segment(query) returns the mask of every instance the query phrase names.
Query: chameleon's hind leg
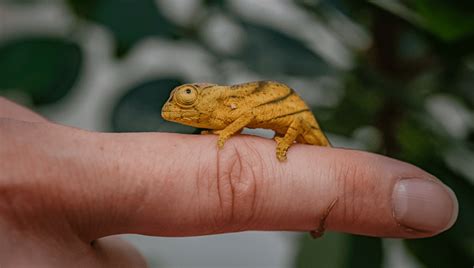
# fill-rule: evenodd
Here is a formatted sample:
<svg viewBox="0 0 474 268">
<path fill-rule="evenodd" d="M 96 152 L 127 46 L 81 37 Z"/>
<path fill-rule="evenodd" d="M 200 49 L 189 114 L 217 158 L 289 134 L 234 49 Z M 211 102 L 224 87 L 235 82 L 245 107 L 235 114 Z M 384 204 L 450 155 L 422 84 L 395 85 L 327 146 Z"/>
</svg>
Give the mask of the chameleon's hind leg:
<svg viewBox="0 0 474 268">
<path fill-rule="evenodd" d="M 301 133 L 301 122 L 299 119 L 295 119 L 291 124 L 288 129 L 284 137 L 280 137 L 276 136 L 275 139 L 277 143 L 276 154 L 277 157 L 279 161 L 284 161 L 287 159 L 286 155 L 289 148 L 294 142 L 299 134 Z"/>
</svg>

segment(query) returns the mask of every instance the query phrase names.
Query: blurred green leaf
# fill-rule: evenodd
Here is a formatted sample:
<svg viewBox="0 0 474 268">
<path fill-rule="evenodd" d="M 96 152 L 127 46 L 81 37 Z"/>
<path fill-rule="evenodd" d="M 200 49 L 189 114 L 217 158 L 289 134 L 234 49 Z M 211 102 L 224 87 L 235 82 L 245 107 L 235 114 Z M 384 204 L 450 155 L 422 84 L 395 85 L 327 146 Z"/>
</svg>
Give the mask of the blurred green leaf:
<svg viewBox="0 0 474 268">
<path fill-rule="evenodd" d="M 428 163 L 434 158 L 439 158 L 440 160 L 443 152 L 443 148 L 449 145 L 447 141 L 433 134 L 433 130 L 425 122 L 430 119 L 425 117 L 410 115 L 400 122 L 397 133 L 397 139 L 400 146 L 400 151 L 397 156 L 399 159 L 420 164 L 424 163 Z M 427 154 L 428 150 L 432 152 Z"/>
<path fill-rule="evenodd" d="M 288 35 L 264 26 L 244 22 L 243 25 L 246 32 L 246 42 L 242 49 L 238 59 L 244 61 L 250 69 L 267 76 L 274 77 L 280 75 L 298 75 L 303 76 L 326 75 L 334 71 L 332 67 L 312 51 L 302 42 Z"/>
<path fill-rule="evenodd" d="M 462 8 L 454 4 L 450 1 L 434 0 L 417 0 L 415 3 L 417 12 L 423 19 L 423 26 L 446 41 L 452 41 L 474 35 L 474 10 Z"/>
<path fill-rule="evenodd" d="M 117 44 L 117 55 L 122 56 L 137 42 L 146 37 L 153 36 L 158 36 L 170 38 L 176 37 L 177 33 L 179 32 L 179 28 L 161 14 L 153 0 L 142 0 L 138 1 L 122 0 L 67 0 L 74 11 L 79 15 L 85 18 L 101 24 L 107 27 L 114 34 Z"/>
<path fill-rule="evenodd" d="M 376 123 L 377 115 L 377 111 L 383 106 L 383 91 L 372 89 L 366 83 L 363 88 L 358 76 L 359 75 L 350 74 L 349 73 L 345 79 L 345 94 L 338 106 L 337 109 L 326 109 L 317 107 L 313 109 L 314 114 L 318 115 L 318 118 L 326 130 L 330 132 L 347 136 L 350 136 L 355 129 L 362 126 L 373 125 Z"/>
<path fill-rule="evenodd" d="M 465 249 L 463 249 L 459 243 L 448 239 L 447 235 L 442 234 L 432 238 L 412 240 L 405 240 L 405 243 L 412 254 L 427 267 L 471 267 L 474 259 L 467 254 Z"/>
<path fill-rule="evenodd" d="M 17 39 L 8 41 L 4 44 L 0 44 L 0 91 L 11 90 L 17 90 L 25 93 L 31 96 L 34 104 L 46 104 L 54 102 L 60 99 L 70 91 L 77 79 L 82 66 L 83 56 L 80 47 L 76 44 L 64 39 L 51 37 L 27 37 L 29 38 Z"/>
<path fill-rule="evenodd" d="M 417 26 L 429 31 L 445 41 L 454 41 L 474 35 L 474 11 L 471 5 L 463 6 L 454 3 L 457 1 L 427 0 L 419 0 L 410 2 L 410 6 L 405 5 L 402 1 L 380 0 L 372 0 L 371 2 L 376 5 L 403 18 Z"/>
<path fill-rule="evenodd" d="M 205 5 L 210 6 L 214 6 L 225 7 L 227 3 L 227 0 L 201 0 Z"/>
<path fill-rule="evenodd" d="M 348 242 L 350 247 L 345 265 L 347 267 L 361 267 L 365 268 L 374 267 L 382 267 L 383 257 L 382 239 L 373 237 L 369 237 L 361 236 L 351 235 Z"/>
<path fill-rule="evenodd" d="M 350 250 L 347 242 L 349 238 L 348 235 L 337 233 L 326 233 L 324 236 L 318 239 L 313 239 L 308 235 L 303 236 L 300 240 L 299 248 L 295 266 L 298 267 L 343 267 L 348 251 Z"/>
<path fill-rule="evenodd" d="M 338 233 L 327 233 L 322 238 L 315 240 L 307 236 L 300 239 L 300 246 L 296 260 L 296 267 L 332 267 L 336 268 L 349 267 L 362 267 L 366 268 L 377 267 L 381 267 L 383 254 L 381 239 L 377 238 L 366 237 L 342 234 Z"/>
<path fill-rule="evenodd" d="M 185 133 L 193 133 L 197 130 L 194 128 L 166 121 L 161 116 L 161 108 L 168 99 L 172 89 L 184 83 L 182 80 L 175 78 L 163 78 L 146 82 L 129 89 L 125 95 L 121 97 L 113 109 L 112 118 L 112 130 L 120 132 L 159 131 Z"/>
</svg>

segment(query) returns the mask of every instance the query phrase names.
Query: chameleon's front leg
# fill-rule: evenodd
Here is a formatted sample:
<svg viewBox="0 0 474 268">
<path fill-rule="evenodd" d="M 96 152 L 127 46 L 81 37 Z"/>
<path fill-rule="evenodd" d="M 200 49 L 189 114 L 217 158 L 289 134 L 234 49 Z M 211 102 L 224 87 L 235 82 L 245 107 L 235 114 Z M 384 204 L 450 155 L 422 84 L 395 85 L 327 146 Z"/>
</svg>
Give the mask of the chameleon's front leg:
<svg viewBox="0 0 474 268">
<path fill-rule="evenodd" d="M 254 117 L 253 114 L 249 113 L 248 114 L 244 114 L 238 118 L 226 127 L 223 129 L 219 131 L 219 135 L 218 144 L 219 149 L 223 148 L 225 142 L 233 135 L 238 132 L 252 121 Z"/>
</svg>

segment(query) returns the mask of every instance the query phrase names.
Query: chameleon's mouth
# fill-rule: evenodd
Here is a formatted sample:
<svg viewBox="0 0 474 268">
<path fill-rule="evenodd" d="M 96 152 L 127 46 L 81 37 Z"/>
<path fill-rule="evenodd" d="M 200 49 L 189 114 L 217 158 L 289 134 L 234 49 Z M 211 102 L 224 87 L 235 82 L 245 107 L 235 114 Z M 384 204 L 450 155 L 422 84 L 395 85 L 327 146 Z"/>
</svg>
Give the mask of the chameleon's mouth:
<svg viewBox="0 0 474 268">
<path fill-rule="evenodd" d="M 167 119 L 165 120 L 170 120 L 172 118 L 173 112 L 167 111 L 162 111 L 161 114 L 162 118 Z"/>
<path fill-rule="evenodd" d="M 171 121 L 175 121 L 175 120 L 183 117 L 183 114 L 178 112 L 168 111 L 162 111 L 162 114 L 161 114 L 164 119 Z"/>
<path fill-rule="evenodd" d="M 161 114 L 161 115 L 165 120 L 177 122 L 182 122 L 186 121 L 191 120 L 197 117 L 198 114 L 196 112 L 192 112 L 192 111 L 187 112 L 179 111 L 181 112 L 169 111 L 163 110 Z"/>
</svg>

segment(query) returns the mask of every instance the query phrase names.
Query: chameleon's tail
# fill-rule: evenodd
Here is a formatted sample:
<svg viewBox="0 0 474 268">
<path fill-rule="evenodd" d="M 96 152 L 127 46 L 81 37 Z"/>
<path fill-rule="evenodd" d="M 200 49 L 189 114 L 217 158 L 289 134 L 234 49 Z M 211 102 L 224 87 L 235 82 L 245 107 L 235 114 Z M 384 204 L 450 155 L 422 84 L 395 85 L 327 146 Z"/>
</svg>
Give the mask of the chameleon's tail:
<svg viewBox="0 0 474 268">
<path fill-rule="evenodd" d="M 315 136 L 316 134 L 317 139 L 319 142 L 320 143 L 316 145 L 331 147 L 332 147 L 332 145 L 324 133 L 320 129 L 314 132 Z"/>
<path fill-rule="evenodd" d="M 315 145 L 323 146 L 332 147 L 331 143 L 322 131 L 319 126 L 315 119 L 313 122 L 307 122 L 306 126 L 306 130 L 302 137 L 304 141 L 302 142 L 305 143 Z"/>
</svg>

